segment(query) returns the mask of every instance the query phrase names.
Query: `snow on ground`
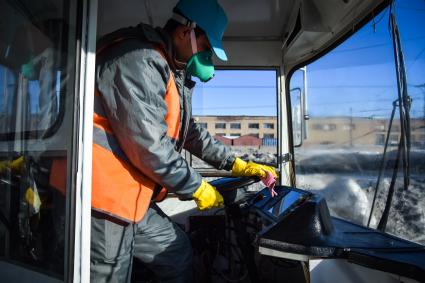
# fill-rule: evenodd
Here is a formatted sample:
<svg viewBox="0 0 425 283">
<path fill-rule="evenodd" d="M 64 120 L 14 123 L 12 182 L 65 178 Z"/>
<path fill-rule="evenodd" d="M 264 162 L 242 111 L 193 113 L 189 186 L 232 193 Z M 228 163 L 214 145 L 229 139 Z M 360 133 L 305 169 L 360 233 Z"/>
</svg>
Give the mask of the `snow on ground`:
<svg viewBox="0 0 425 283">
<path fill-rule="evenodd" d="M 345 149 L 325 150 L 306 150 L 296 155 L 297 165 L 297 183 L 298 187 L 315 191 L 326 198 L 332 215 L 364 225 L 367 223 L 371 208 L 382 155 L 379 151 L 356 149 L 350 150 Z M 395 191 L 389 216 L 386 231 L 402 238 L 425 244 L 425 150 L 411 150 L 411 183 L 406 191 L 403 187 L 403 176 L 399 173 L 395 187 Z M 392 167 L 395 162 L 395 149 L 388 152 L 385 170 L 381 180 L 371 221 L 371 227 L 376 228 L 378 224 L 384 209 L 391 180 Z"/>
<path fill-rule="evenodd" d="M 342 148 L 338 149 L 304 149 L 296 154 L 295 158 L 297 166 L 297 187 L 302 189 L 311 190 L 325 197 L 332 215 L 366 226 L 368 221 L 381 160 L 382 148 Z M 402 177 L 400 173 L 395 187 L 396 191 L 393 199 L 386 231 L 402 238 L 425 244 L 425 150 L 411 150 L 411 183 L 407 191 L 403 189 Z M 391 149 L 387 155 L 386 169 L 381 180 L 376 202 L 371 221 L 371 227 L 376 228 L 383 212 L 389 187 L 390 187 L 392 167 L 395 159 L 395 150 Z M 276 153 L 269 148 L 238 147 L 234 148 L 235 154 L 245 160 L 272 164 L 276 164 Z M 256 190 L 263 187 L 260 182 L 249 188 Z M 194 160 L 195 167 L 200 166 L 202 161 Z"/>
</svg>

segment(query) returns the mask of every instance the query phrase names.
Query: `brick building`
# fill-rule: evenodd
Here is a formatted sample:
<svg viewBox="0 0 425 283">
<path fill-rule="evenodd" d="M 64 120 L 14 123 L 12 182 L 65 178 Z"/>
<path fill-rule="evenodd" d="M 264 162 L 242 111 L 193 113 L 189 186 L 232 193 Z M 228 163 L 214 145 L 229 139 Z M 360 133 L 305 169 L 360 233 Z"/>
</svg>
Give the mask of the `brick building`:
<svg viewBox="0 0 425 283">
<path fill-rule="evenodd" d="M 249 135 L 255 137 L 262 139 L 265 138 L 277 138 L 277 118 L 274 116 L 195 116 L 195 121 L 203 127 L 207 129 L 213 135 L 233 137 L 237 137 Z"/>
</svg>

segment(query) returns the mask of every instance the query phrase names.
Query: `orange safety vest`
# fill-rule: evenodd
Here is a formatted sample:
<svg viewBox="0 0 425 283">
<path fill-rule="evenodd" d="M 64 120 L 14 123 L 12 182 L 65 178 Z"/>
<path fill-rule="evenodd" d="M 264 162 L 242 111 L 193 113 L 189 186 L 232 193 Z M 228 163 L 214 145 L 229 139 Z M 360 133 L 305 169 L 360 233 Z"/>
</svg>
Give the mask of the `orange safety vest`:
<svg viewBox="0 0 425 283">
<path fill-rule="evenodd" d="M 147 210 L 155 190 L 161 187 L 146 176 L 132 165 L 120 147 L 108 120 L 102 113 L 96 113 L 96 109 L 101 107 L 101 93 L 95 90 L 95 112 L 93 118 L 94 125 L 93 132 L 92 185 L 92 208 L 99 211 L 103 212 L 128 221 L 137 222 L 142 219 Z M 180 97 L 174 79 L 172 72 L 170 70 L 170 77 L 167 84 L 165 98 L 168 111 L 165 118 L 168 129 L 166 134 L 171 138 L 177 141 L 179 137 L 180 129 Z M 165 198 L 167 192 L 165 188 L 162 188 L 160 193 L 155 197 L 155 201 L 159 201 Z M 159 50 L 158 51 L 164 58 L 164 54 Z"/>
</svg>

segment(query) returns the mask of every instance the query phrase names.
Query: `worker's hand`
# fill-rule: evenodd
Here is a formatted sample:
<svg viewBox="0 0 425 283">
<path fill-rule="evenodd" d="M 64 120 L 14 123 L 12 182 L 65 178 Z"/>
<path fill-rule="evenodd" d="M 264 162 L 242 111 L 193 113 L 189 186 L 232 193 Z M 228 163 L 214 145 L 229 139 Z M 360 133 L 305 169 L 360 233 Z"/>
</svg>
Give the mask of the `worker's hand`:
<svg viewBox="0 0 425 283">
<path fill-rule="evenodd" d="M 224 202 L 223 198 L 216 188 L 211 185 L 207 182 L 203 180 L 201 184 L 198 189 L 197 189 L 193 195 L 193 197 L 197 205 L 199 210 L 204 210 L 218 207 L 222 206 Z"/>
<path fill-rule="evenodd" d="M 22 155 L 14 160 L 10 161 L 11 160 L 0 161 L 0 173 L 5 171 L 8 169 L 12 170 L 13 171 L 18 172 L 23 168 L 24 164 L 24 158 Z"/>
<path fill-rule="evenodd" d="M 262 178 L 266 178 L 267 176 L 267 172 L 268 172 L 273 175 L 274 178 L 277 178 L 277 174 L 274 168 L 270 166 L 258 164 L 250 161 L 246 162 L 240 159 L 241 158 L 236 158 L 236 159 L 233 164 L 231 175 L 237 177 L 251 177 L 256 176 Z"/>
<path fill-rule="evenodd" d="M 9 167 L 10 169 L 10 161 L 8 160 L 4 160 L 6 161 L 0 161 L 0 173 L 1 173 L 5 172 Z"/>
<path fill-rule="evenodd" d="M 24 156 L 21 156 L 17 158 L 10 163 L 10 168 L 14 171 L 21 171 L 21 170 L 23 167 L 25 163 L 24 164 L 25 159 L 24 161 Z"/>
<path fill-rule="evenodd" d="M 38 213 L 40 210 L 41 205 L 41 201 L 37 190 L 35 190 L 31 187 L 28 187 L 25 193 L 25 199 L 28 204 L 33 212 L 34 213 Z"/>
</svg>

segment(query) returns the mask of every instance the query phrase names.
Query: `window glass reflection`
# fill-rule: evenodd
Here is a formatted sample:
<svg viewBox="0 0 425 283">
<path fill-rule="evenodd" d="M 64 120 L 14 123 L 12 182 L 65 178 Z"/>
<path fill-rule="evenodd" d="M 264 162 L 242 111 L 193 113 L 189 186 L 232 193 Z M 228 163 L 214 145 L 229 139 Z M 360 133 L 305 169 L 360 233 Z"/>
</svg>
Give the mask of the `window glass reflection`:
<svg viewBox="0 0 425 283">
<path fill-rule="evenodd" d="M 75 50 L 76 4 L 65 1 L 2 1 L 0 12 L 0 244 L 0 274 L 7 274 L 3 268 L 7 268 L 6 261 L 36 272 L 40 272 L 58 279 L 64 279 L 67 239 L 66 228 L 69 222 L 67 213 L 68 197 L 67 183 L 69 156 L 71 151 L 72 133 L 74 87 L 72 78 L 75 73 Z M 70 101 L 66 117 L 65 108 L 66 100 Z M 10 274 L 19 278 L 19 274 Z"/>
</svg>

